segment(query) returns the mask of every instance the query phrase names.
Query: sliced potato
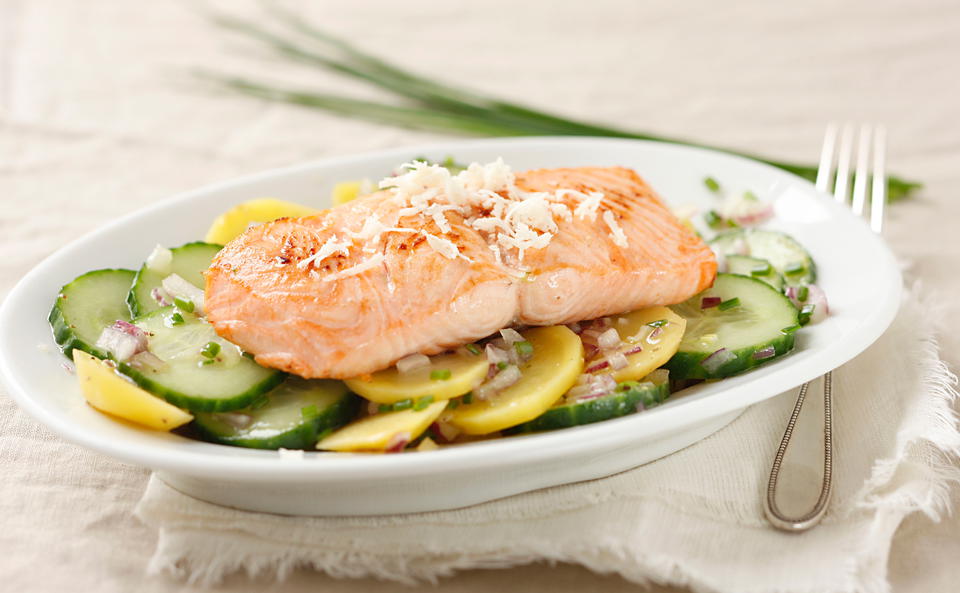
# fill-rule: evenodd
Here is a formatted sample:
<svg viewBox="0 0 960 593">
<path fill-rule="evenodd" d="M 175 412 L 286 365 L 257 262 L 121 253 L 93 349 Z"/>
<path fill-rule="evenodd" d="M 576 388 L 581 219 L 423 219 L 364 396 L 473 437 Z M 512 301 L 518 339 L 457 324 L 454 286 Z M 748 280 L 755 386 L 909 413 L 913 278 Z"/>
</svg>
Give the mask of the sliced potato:
<svg viewBox="0 0 960 593">
<path fill-rule="evenodd" d="M 628 367 L 613 371 L 609 366 L 593 374 L 611 374 L 617 382 L 639 380 L 666 363 L 677 351 L 685 331 L 686 321 L 667 307 L 657 306 L 612 317 L 613 325 L 625 343 L 632 346 L 642 346 L 642 351 L 627 356 Z M 648 324 L 665 321 L 656 337 L 651 337 L 655 328 Z M 588 369 L 592 363 L 598 361 L 592 361 L 586 365 Z"/>
<path fill-rule="evenodd" d="M 401 374 L 395 366 L 362 378 L 351 379 L 344 381 L 352 391 L 374 402 L 386 404 L 396 403 L 403 400 L 431 396 L 436 400 L 447 400 L 467 393 L 482 381 L 488 372 L 489 364 L 485 356 L 466 353 L 450 353 L 430 357 L 432 364 Z"/>
<path fill-rule="evenodd" d="M 244 232 L 252 224 L 269 222 L 279 218 L 308 216 L 320 210 L 314 208 L 273 198 L 262 198 L 248 201 L 240 204 L 221 214 L 212 224 L 205 237 L 206 242 L 224 245 Z"/>
<path fill-rule="evenodd" d="M 332 202 L 334 206 L 338 206 L 344 204 L 353 200 L 359 196 L 363 183 L 362 181 L 348 181 L 336 184 L 333 189 L 332 194 Z"/>
<path fill-rule="evenodd" d="M 75 348 L 72 354 L 83 395 L 89 404 L 99 410 L 124 419 L 156 430 L 167 431 L 192 421 L 193 416 L 142 389 L 118 373 L 103 361 Z"/>
<path fill-rule="evenodd" d="M 449 423 L 466 434 L 475 435 L 496 432 L 536 418 L 553 405 L 576 381 L 584 366 L 583 347 L 579 337 L 565 326 L 551 326 L 531 329 L 520 333 L 533 345 L 533 357 L 521 366 L 522 376 L 518 381 L 489 399 L 459 406 L 450 413 Z"/>
<path fill-rule="evenodd" d="M 439 416 L 447 405 L 447 401 L 437 401 L 419 410 L 411 409 L 377 414 L 360 419 L 340 429 L 321 439 L 317 444 L 318 449 L 343 452 L 356 451 L 384 451 L 392 445 L 412 441 L 425 431 Z"/>
</svg>

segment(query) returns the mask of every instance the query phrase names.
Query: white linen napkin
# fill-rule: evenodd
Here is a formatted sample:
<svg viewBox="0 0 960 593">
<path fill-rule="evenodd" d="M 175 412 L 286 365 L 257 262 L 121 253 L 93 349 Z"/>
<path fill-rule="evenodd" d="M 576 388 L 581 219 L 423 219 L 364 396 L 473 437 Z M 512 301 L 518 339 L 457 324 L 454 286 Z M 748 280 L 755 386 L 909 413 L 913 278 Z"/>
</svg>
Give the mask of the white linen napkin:
<svg viewBox="0 0 960 593">
<path fill-rule="evenodd" d="M 905 515 L 919 511 L 934 517 L 947 510 L 950 483 L 960 480 L 955 458 L 960 452 L 960 435 L 950 401 L 956 397 L 955 378 L 939 359 L 935 334 L 937 314 L 911 290 L 890 330 L 864 354 L 834 373 L 836 461 L 834 498 L 820 527 L 801 535 L 776 532 L 764 522 L 761 504 L 770 464 L 794 400 L 795 391 L 753 406 L 725 429 L 671 456 L 608 478 L 542 490 L 459 510 L 386 517 L 288 517 L 239 511 L 202 502 L 179 493 L 153 476 L 137 509 L 138 518 L 159 530 L 159 542 L 148 570 L 176 575 L 193 582 L 212 583 L 236 571 L 281 578 L 300 566 L 342 577 L 373 577 L 404 582 L 431 581 L 461 569 L 503 567 L 543 560 L 576 563 L 601 573 L 616 573 L 629 580 L 686 586 L 698 591 L 739 592 L 887 591 L 886 564 L 892 536 Z M 786 511 L 815 500 L 821 468 L 822 401 L 819 386 L 812 388 L 782 475 L 781 491 L 805 494 L 805 500 L 783 500 Z"/>
</svg>

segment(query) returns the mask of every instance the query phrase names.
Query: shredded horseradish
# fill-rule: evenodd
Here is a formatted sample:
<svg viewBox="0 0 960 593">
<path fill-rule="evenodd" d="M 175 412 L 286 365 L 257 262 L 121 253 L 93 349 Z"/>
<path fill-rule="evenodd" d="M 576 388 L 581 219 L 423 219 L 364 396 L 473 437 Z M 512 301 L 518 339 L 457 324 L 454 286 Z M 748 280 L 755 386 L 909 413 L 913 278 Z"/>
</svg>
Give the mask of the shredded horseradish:
<svg viewBox="0 0 960 593">
<path fill-rule="evenodd" d="M 620 247 L 627 247 L 627 238 L 611 211 L 602 209 L 604 195 L 599 192 L 586 193 L 562 187 L 548 192 L 526 192 L 516 186 L 514 172 L 500 159 L 488 164 L 473 163 L 456 175 L 440 165 L 417 161 L 401 165 L 404 173 L 381 180 L 377 186 L 393 194 L 390 199 L 399 205 L 393 221 L 383 221 L 378 213 L 370 212 L 360 229 L 353 231 L 347 230 L 345 239 L 332 237 L 314 254 L 298 263 L 297 267 L 317 266 L 326 259 L 336 254 L 348 255 L 353 240 L 364 243 L 363 252 L 372 255 L 356 265 L 323 278 L 330 281 L 362 272 L 381 264 L 384 258 L 379 248 L 381 237 L 388 233 L 421 234 L 429 247 L 447 259 L 464 258 L 455 242 L 443 237 L 453 230 L 447 217 L 449 213 L 458 213 L 466 225 L 485 235 L 490 249 L 501 264 L 504 253 L 516 250 L 519 262 L 523 262 L 525 251 L 545 248 L 559 231 L 557 220 L 570 222 L 574 217 L 594 223 L 599 213 L 609 229 L 613 242 Z M 402 218 L 422 215 L 433 221 L 439 233 L 396 226 Z M 567 197 L 574 198 L 576 205 L 573 209 L 562 201 Z"/>
</svg>

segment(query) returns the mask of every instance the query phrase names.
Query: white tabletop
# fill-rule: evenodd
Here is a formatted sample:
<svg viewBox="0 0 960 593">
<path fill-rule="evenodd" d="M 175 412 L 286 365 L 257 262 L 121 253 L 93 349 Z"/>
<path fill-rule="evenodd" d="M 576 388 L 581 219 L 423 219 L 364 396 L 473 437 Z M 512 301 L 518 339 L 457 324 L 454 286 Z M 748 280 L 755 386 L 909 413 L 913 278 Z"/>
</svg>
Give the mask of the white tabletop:
<svg viewBox="0 0 960 593">
<path fill-rule="evenodd" d="M 960 364 L 960 307 L 956 306 L 960 169 L 960 77 L 956 76 L 960 44 L 960 5 L 953 1 L 900 3 L 848 2 L 633 3 L 598 0 L 573 9 L 552 1 L 378 2 L 307 3 L 313 19 L 369 49 L 453 81 L 574 116 L 811 162 L 815 161 L 825 122 L 840 119 L 886 123 L 889 129 L 891 170 L 927 183 L 917 198 L 891 208 L 887 239 L 928 289 L 945 295 L 942 344 L 945 359 L 956 370 Z M 71 2 L 64 0 L 9 1 L 0 5 L 0 295 L 5 294 L 30 267 L 63 244 L 111 219 L 179 191 L 241 174 L 318 157 L 419 142 L 438 137 L 210 92 L 189 78 L 188 69 L 199 66 L 254 73 L 334 91 L 379 96 L 357 84 L 277 64 L 244 43 L 210 27 L 189 3 Z M 4 394 L 0 395 L 0 526 L 0 577 L 10 590 L 184 591 L 181 582 L 144 577 L 156 536 L 131 515 L 149 474 L 60 441 L 23 414 Z M 955 516 L 936 526 L 924 517 L 912 517 L 900 528 L 891 551 L 890 576 L 895 591 L 954 591 L 960 547 L 960 520 Z M 576 567 L 535 565 L 505 570 L 472 571 L 441 581 L 437 591 L 482 591 L 522 587 L 532 591 L 636 590 L 622 579 L 595 575 Z M 232 578 L 222 589 L 237 591 L 408 591 L 403 586 L 366 581 L 338 581 L 303 571 L 281 586 Z"/>
</svg>

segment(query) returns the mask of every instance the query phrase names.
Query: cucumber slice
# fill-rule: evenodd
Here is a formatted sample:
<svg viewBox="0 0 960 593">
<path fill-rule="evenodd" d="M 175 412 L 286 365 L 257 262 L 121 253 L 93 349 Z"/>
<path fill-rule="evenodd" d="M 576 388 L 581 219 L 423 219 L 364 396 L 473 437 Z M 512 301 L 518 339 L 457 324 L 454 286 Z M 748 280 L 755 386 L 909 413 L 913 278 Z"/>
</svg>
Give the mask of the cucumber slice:
<svg viewBox="0 0 960 593">
<path fill-rule="evenodd" d="M 119 320 L 130 321 L 130 314 L 124 301 L 135 276 L 135 271 L 123 269 L 103 269 L 89 272 L 78 277 L 62 288 L 48 317 L 56 343 L 61 347 L 64 354 L 70 357 L 75 348 L 100 358 L 108 358 L 109 354 L 95 346 L 104 328 Z"/>
<path fill-rule="evenodd" d="M 784 284 L 783 276 L 767 260 L 755 257 L 735 255 L 730 255 L 725 257 L 726 265 L 726 272 L 739 275 L 750 276 L 767 283 L 777 290 L 782 291 Z"/>
<path fill-rule="evenodd" d="M 650 381 L 641 382 L 629 381 L 620 384 L 612 394 L 589 400 L 562 403 L 551 408 L 535 419 L 504 431 L 504 434 L 516 434 L 552 430 L 597 422 L 631 414 L 643 409 L 654 407 L 666 400 L 669 395 L 668 383 L 665 381 L 658 384 Z"/>
<path fill-rule="evenodd" d="M 359 409 L 360 399 L 350 392 L 342 382 L 330 380 L 309 380 L 289 375 L 286 380 L 249 407 L 231 413 L 202 413 L 195 416 L 196 428 L 204 439 L 223 444 L 243 447 L 263 449 L 313 449 L 320 433 L 340 427 L 350 421 Z"/>
<path fill-rule="evenodd" d="M 137 273 L 127 296 L 127 303 L 132 317 L 139 317 L 160 309 L 162 306 L 153 296 L 154 289 L 160 289 L 163 279 L 172 274 L 176 274 L 203 290 L 205 283 L 202 273 L 209 267 L 214 256 L 221 250 L 223 246 L 202 242 L 193 242 L 171 249 L 172 257 L 169 271 L 159 272 L 144 264 Z"/>
<path fill-rule="evenodd" d="M 248 406 L 261 395 L 279 384 L 284 378 L 284 373 L 263 367 L 243 355 L 236 346 L 217 336 L 211 325 L 198 316 L 181 311 L 173 307 L 166 307 L 135 320 L 134 323 L 148 333 L 148 350 L 164 363 L 157 368 L 121 363 L 119 369 L 145 389 L 165 399 L 176 406 L 195 412 L 220 412 L 237 410 Z M 211 359 L 200 352 L 210 341 L 220 345 Z"/>
<path fill-rule="evenodd" d="M 710 243 L 715 252 L 721 255 L 747 255 L 769 261 L 783 277 L 787 285 L 798 285 L 814 283 L 816 279 L 816 266 L 810 255 L 798 242 L 788 235 L 779 232 L 759 229 L 742 229 L 723 233 L 714 238 Z"/>
<path fill-rule="evenodd" d="M 678 351 L 665 366 L 670 372 L 671 379 L 711 379 L 731 376 L 772 360 L 792 350 L 794 343 L 794 332 L 798 324 L 798 312 L 789 299 L 768 284 L 754 278 L 730 274 L 718 274 L 713 287 L 672 308 L 687 321 L 687 329 Z M 703 298 L 717 298 L 725 304 L 701 309 Z M 726 350 L 708 361 L 708 357 L 721 350 Z"/>
</svg>

